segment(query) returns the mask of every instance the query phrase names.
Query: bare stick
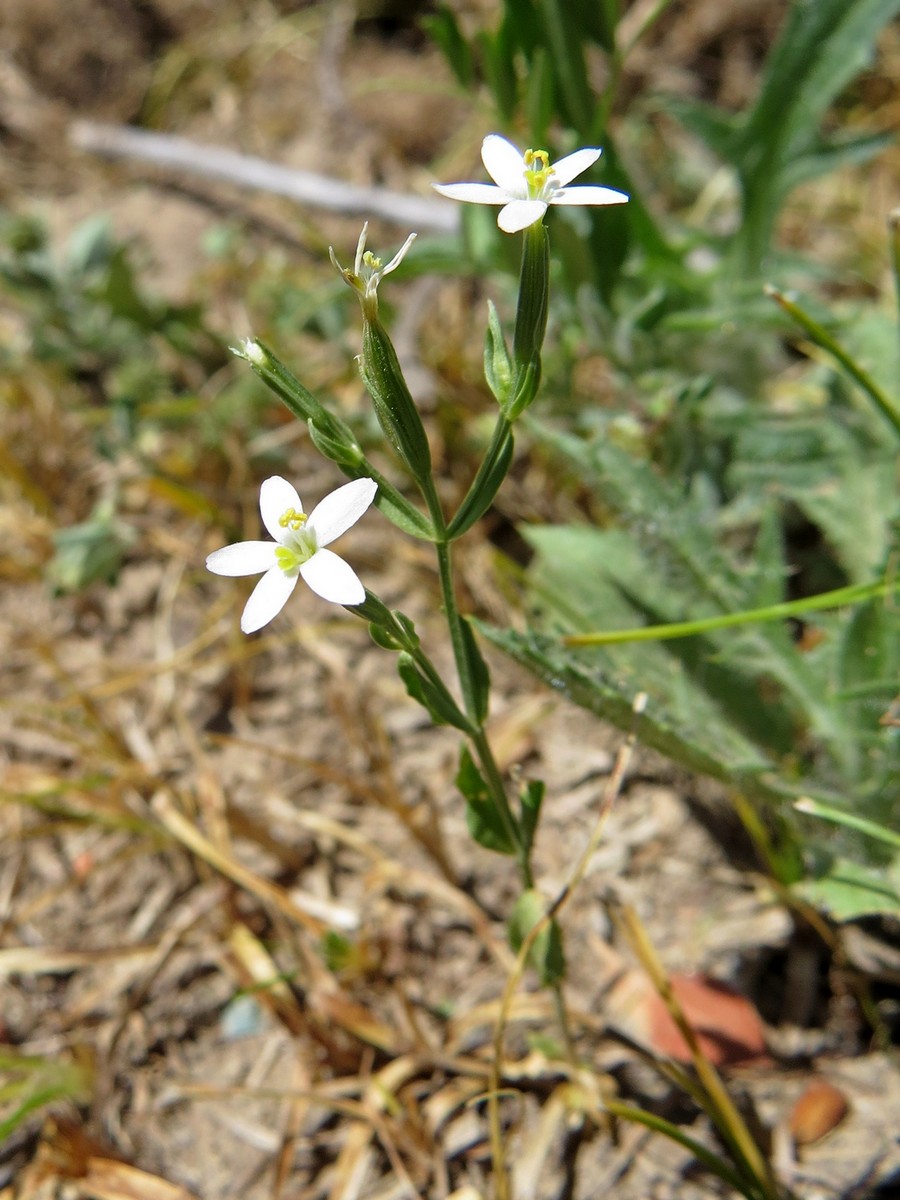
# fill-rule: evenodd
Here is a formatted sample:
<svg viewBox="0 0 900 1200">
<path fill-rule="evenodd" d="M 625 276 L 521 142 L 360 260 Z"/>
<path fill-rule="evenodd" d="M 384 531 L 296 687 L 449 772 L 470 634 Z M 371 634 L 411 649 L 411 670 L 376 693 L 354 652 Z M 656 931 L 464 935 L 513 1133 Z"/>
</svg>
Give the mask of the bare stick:
<svg viewBox="0 0 900 1200">
<path fill-rule="evenodd" d="M 298 202 L 337 213 L 379 218 L 405 227 L 444 233 L 457 233 L 460 224 L 458 207 L 451 202 L 389 191 L 378 187 L 357 186 L 316 173 L 290 169 L 260 158 L 197 143 L 185 138 L 129 127 L 79 120 L 70 126 L 70 141 L 76 148 L 107 158 L 141 161 L 189 175 L 218 180 L 289 198 Z"/>
</svg>

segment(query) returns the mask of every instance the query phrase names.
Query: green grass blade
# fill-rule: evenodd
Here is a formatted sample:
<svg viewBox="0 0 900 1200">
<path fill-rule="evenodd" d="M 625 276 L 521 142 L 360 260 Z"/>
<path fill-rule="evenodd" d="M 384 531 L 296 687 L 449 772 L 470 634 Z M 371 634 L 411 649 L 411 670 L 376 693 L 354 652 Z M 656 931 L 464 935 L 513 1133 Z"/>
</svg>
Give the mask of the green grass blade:
<svg viewBox="0 0 900 1200">
<path fill-rule="evenodd" d="M 900 834 L 879 823 L 833 807 L 810 798 L 805 797 L 795 802 L 794 808 L 798 811 L 862 833 L 894 848 L 900 849 Z"/>
<path fill-rule="evenodd" d="M 846 350 L 832 337 L 830 333 L 799 305 L 778 289 L 770 285 L 764 290 L 786 312 L 794 319 L 815 343 L 831 355 L 846 372 L 870 398 L 881 415 L 890 425 L 900 438 L 900 406 L 882 390 L 876 382 Z"/>
</svg>

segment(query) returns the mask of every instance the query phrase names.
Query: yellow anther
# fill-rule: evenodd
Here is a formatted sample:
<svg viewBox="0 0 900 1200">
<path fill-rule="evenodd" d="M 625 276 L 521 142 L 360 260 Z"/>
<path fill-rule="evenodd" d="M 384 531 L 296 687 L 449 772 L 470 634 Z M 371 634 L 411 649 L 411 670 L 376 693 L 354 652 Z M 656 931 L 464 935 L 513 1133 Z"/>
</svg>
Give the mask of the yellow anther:
<svg viewBox="0 0 900 1200">
<path fill-rule="evenodd" d="M 550 165 L 549 155 L 547 151 L 527 149 L 523 157 L 526 168 L 524 174 L 531 196 L 538 196 L 549 179 L 555 173 Z"/>
<path fill-rule="evenodd" d="M 524 160 L 526 167 L 539 171 L 549 171 L 549 156 L 548 152 L 541 150 L 535 151 L 529 148 L 524 155 Z M 532 165 L 536 163 L 541 164 L 536 168 Z"/>
<path fill-rule="evenodd" d="M 382 267 L 382 260 L 370 251 L 366 251 L 363 256 L 363 263 L 369 268 L 374 271 L 379 271 Z"/>
<path fill-rule="evenodd" d="M 278 523 L 283 528 L 289 528 L 296 531 L 302 528 L 305 524 L 307 520 L 307 514 L 290 507 L 280 517 Z"/>
</svg>

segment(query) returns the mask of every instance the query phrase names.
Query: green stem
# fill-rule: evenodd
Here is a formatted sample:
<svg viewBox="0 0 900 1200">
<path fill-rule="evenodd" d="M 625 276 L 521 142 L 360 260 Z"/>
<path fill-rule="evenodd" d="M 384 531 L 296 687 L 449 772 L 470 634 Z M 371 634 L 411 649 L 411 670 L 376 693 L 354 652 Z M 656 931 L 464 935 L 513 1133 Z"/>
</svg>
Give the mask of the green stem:
<svg viewBox="0 0 900 1200">
<path fill-rule="evenodd" d="M 449 630 L 465 712 L 473 726 L 470 738 L 491 796 L 512 844 L 516 846 L 516 855 L 523 885 L 526 889 L 533 886 L 531 869 L 519 826 L 511 809 L 502 778 L 478 713 L 477 690 L 471 671 L 471 662 L 467 652 L 462 629 L 462 619 L 456 601 L 452 572 L 451 547 L 449 541 L 435 543 L 439 566 L 439 573 L 443 604 Z"/>
<path fill-rule="evenodd" d="M 767 286 L 764 291 L 801 326 L 813 341 L 833 357 L 847 373 L 871 399 L 881 415 L 893 429 L 894 433 L 900 436 L 900 408 L 897 404 L 841 345 L 831 335 L 827 330 L 800 306 L 775 287 Z"/>
<path fill-rule="evenodd" d="M 605 645 L 652 640 L 666 640 L 696 635 L 724 628 L 783 619 L 805 613 L 848 605 L 880 596 L 887 596 L 897 587 L 893 582 L 877 581 L 872 583 L 851 585 L 798 600 L 782 602 L 756 609 L 724 614 L 692 621 L 661 624 L 628 629 L 568 635 L 561 639 L 565 645 L 576 646 Z"/>
<path fill-rule="evenodd" d="M 561 981 L 557 980 L 551 986 L 556 1018 L 562 1034 L 566 1059 L 573 1068 L 577 1069 L 577 1060 L 574 1043 L 572 1036 L 568 1014 L 563 993 Z"/>
</svg>

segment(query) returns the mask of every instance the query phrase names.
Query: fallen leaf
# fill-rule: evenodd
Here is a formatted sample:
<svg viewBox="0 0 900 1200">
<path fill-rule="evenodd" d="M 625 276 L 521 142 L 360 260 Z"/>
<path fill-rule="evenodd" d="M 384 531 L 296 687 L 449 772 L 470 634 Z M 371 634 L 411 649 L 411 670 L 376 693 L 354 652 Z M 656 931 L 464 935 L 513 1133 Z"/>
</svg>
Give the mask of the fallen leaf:
<svg viewBox="0 0 900 1200">
<path fill-rule="evenodd" d="M 845 1117 L 849 1110 L 849 1103 L 843 1092 L 831 1083 L 818 1079 L 811 1082 L 795 1103 L 790 1115 L 789 1128 L 796 1145 L 809 1145 L 818 1141 L 832 1131 Z"/>
<path fill-rule="evenodd" d="M 763 1023 L 754 1005 L 744 997 L 722 984 L 705 976 L 672 973 L 670 980 L 675 998 L 696 1034 L 703 1053 L 715 1066 L 764 1065 L 772 1063 L 766 1047 Z M 611 1023 L 646 1048 L 682 1063 L 692 1062 L 689 1047 L 648 977 L 641 971 L 628 969 L 615 984 L 608 996 Z"/>
</svg>

